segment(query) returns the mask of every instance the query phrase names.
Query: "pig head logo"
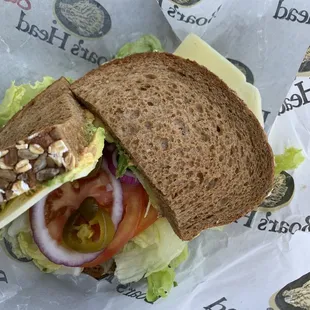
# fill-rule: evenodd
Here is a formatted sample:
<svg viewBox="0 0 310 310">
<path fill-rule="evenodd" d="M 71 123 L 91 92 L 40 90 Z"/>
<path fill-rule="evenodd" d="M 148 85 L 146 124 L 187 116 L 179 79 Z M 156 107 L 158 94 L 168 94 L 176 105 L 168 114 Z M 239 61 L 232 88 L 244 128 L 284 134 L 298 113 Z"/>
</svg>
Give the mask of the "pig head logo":
<svg viewBox="0 0 310 310">
<path fill-rule="evenodd" d="M 101 4 L 94 0 L 56 0 L 55 5 L 55 14 L 61 24 L 68 30 L 79 36 L 87 38 L 99 38 L 103 36 L 108 33 L 111 28 L 111 18 L 108 12 Z"/>
</svg>

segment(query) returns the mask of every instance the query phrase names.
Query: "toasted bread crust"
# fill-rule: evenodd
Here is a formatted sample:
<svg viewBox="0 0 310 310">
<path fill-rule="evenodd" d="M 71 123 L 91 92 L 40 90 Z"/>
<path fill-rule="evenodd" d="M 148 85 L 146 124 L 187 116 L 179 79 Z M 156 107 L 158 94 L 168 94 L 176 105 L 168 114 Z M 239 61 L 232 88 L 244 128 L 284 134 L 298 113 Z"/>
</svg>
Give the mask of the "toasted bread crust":
<svg viewBox="0 0 310 310">
<path fill-rule="evenodd" d="M 162 213 L 168 219 L 177 235 L 184 240 L 190 240 L 206 228 L 230 223 L 257 207 L 264 199 L 272 187 L 274 168 L 273 155 L 265 134 L 257 119 L 240 98 L 221 80 L 207 69 L 189 60 L 165 53 L 143 53 L 112 61 L 90 72 L 72 85 L 71 89 L 78 99 L 101 118 L 107 130 L 121 146 L 134 164 L 147 185 L 156 196 Z"/>
</svg>

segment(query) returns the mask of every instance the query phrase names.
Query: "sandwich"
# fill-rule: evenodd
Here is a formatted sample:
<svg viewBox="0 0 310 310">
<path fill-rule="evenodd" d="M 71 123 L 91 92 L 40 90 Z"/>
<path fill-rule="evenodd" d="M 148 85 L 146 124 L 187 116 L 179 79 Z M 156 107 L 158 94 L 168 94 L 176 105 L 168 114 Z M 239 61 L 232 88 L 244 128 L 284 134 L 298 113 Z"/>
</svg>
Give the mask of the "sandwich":
<svg viewBox="0 0 310 310">
<path fill-rule="evenodd" d="M 94 126 L 94 117 L 90 112 L 79 105 L 71 92 L 69 83 L 65 78 L 61 78 L 27 104 L 20 112 L 16 113 L 0 131 L 0 191 L 1 215 L 1 226 L 4 226 L 15 217 L 15 215 L 27 210 L 36 201 L 49 192 L 65 183 L 87 175 L 94 169 L 96 162 L 101 156 L 104 143 L 104 130 Z"/>
<path fill-rule="evenodd" d="M 272 189 L 274 176 L 274 157 L 263 129 L 254 115 L 237 95 L 221 80 L 206 68 L 192 61 L 163 52 L 145 52 L 114 60 L 92 71 L 71 84 L 61 78 L 36 97 L 9 120 L 0 132 L 1 168 L 0 173 L 2 200 L 0 216 L 2 235 L 16 257 L 33 261 L 42 271 L 78 275 L 83 272 L 98 278 L 113 272 L 123 284 L 147 278 L 148 284 L 147 300 L 153 301 L 168 294 L 174 283 L 175 277 L 174 269 L 188 257 L 187 244 L 203 230 L 228 224 L 258 207 Z M 27 171 L 18 170 L 21 160 L 27 160 Z M 13 151 L 19 159 L 8 163 L 7 157 Z M 43 178 L 47 169 L 54 172 Z M 38 165 L 39 158 L 44 158 L 44 164 Z M 2 176 L 13 176 L 10 180 Z M 37 155 L 33 150 L 41 150 Z"/>
</svg>

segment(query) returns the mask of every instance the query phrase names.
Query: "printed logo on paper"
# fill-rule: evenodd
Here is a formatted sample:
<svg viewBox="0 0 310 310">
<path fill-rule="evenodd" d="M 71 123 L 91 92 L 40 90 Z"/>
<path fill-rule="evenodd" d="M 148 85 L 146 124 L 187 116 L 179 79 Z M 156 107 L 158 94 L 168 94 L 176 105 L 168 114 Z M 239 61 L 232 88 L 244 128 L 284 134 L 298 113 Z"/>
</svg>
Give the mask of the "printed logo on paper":
<svg viewBox="0 0 310 310">
<path fill-rule="evenodd" d="M 202 0 L 170 0 L 173 2 L 179 5 L 184 6 L 191 6 L 196 4 L 200 2 L 202 2 Z"/>
<path fill-rule="evenodd" d="M 306 72 L 310 72 L 310 46 L 307 51 L 303 61 L 299 69 L 299 72 L 302 73 Z M 310 73 L 307 75 L 310 76 Z"/>
<path fill-rule="evenodd" d="M 293 310 L 306 309 L 310 309 L 310 272 L 301 277 L 289 283 L 282 288 L 271 297 L 269 302 L 274 310 Z"/>
<path fill-rule="evenodd" d="M 254 76 L 252 72 L 248 66 L 247 66 L 243 63 L 237 60 L 227 58 L 230 62 L 238 68 L 246 77 L 246 79 L 247 83 L 254 84 Z"/>
<path fill-rule="evenodd" d="M 67 29 L 77 35 L 82 37 L 89 38 L 99 38 L 103 36 L 108 33 L 111 28 L 111 18 L 108 12 L 101 4 L 94 0 L 56 0 L 55 5 L 55 14 L 62 25 Z"/>
<path fill-rule="evenodd" d="M 288 173 L 283 170 L 280 174 L 275 176 L 273 187 L 272 191 L 259 207 L 259 211 L 273 211 L 278 210 L 288 205 L 291 201 L 294 195 L 295 185 L 293 177 Z"/>
<path fill-rule="evenodd" d="M 69 32 L 63 31 L 59 29 L 57 21 L 53 19 L 52 23 L 53 25 L 44 29 L 40 25 L 36 25 L 22 9 L 17 24 L 16 29 L 21 32 L 26 33 L 30 36 L 36 39 L 51 45 L 68 52 L 72 55 L 80 58 L 86 61 L 95 65 L 100 65 L 104 63 L 108 60 L 108 56 L 102 54 L 88 47 L 84 39 L 74 40 Z"/>
</svg>

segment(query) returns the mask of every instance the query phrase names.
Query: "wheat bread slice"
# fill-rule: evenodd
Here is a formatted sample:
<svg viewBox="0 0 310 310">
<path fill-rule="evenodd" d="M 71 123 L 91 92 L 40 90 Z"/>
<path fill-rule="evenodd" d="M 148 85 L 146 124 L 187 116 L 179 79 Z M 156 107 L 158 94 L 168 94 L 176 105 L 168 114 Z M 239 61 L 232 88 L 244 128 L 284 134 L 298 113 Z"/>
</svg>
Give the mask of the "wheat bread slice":
<svg viewBox="0 0 310 310">
<path fill-rule="evenodd" d="M 90 72 L 71 85 L 71 89 L 77 98 L 92 112 L 100 117 L 107 131 L 123 149 L 133 164 L 147 190 L 156 201 L 161 212 L 169 221 L 177 235 L 184 240 L 190 240 L 204 229 L 230 223 L 257 207 L 264 199 L 272 187 L 274 168 L 273 154 L 261 125 L 242 100 L 221 80 L 207 69 L 189 60 L 165 53 L 143 53 L 112 61 Z"/>
<path fill-rule="evenodd" d="M 44 182 L 66 171 L 71 170 L 78 164 L 79 156 L 90 141 L 87 130 L 88 114 L 75 99 L 70 91 L 69 84 L 64 78 L 61 78 L 36 97 L 14 116 L 0 131 L 0 200 L 0 204 L 22 194 L 30 189 L 34 189 L 38 183 Z"/>
<path fill-rule="evenodd" d="M 70 96 L 71 92 L 69 86 L 69 84 L 65 78 L 61 78 L 52 84 L 45 90 L 32 100 L 21 110 L 13 116 L 11 120 L 0 131 L 0 150 L 5 150 L 15 145 L 18 141 L 22 140 L 54 125 L 55 119 L 58 123 L 57 115 L 52 115 L 52 111 L 49 112 L 50 107 L 55 109 L 55 106 L 50 103 L 57 100 L 62 95 L 66 94 Z"/>
</svg>

